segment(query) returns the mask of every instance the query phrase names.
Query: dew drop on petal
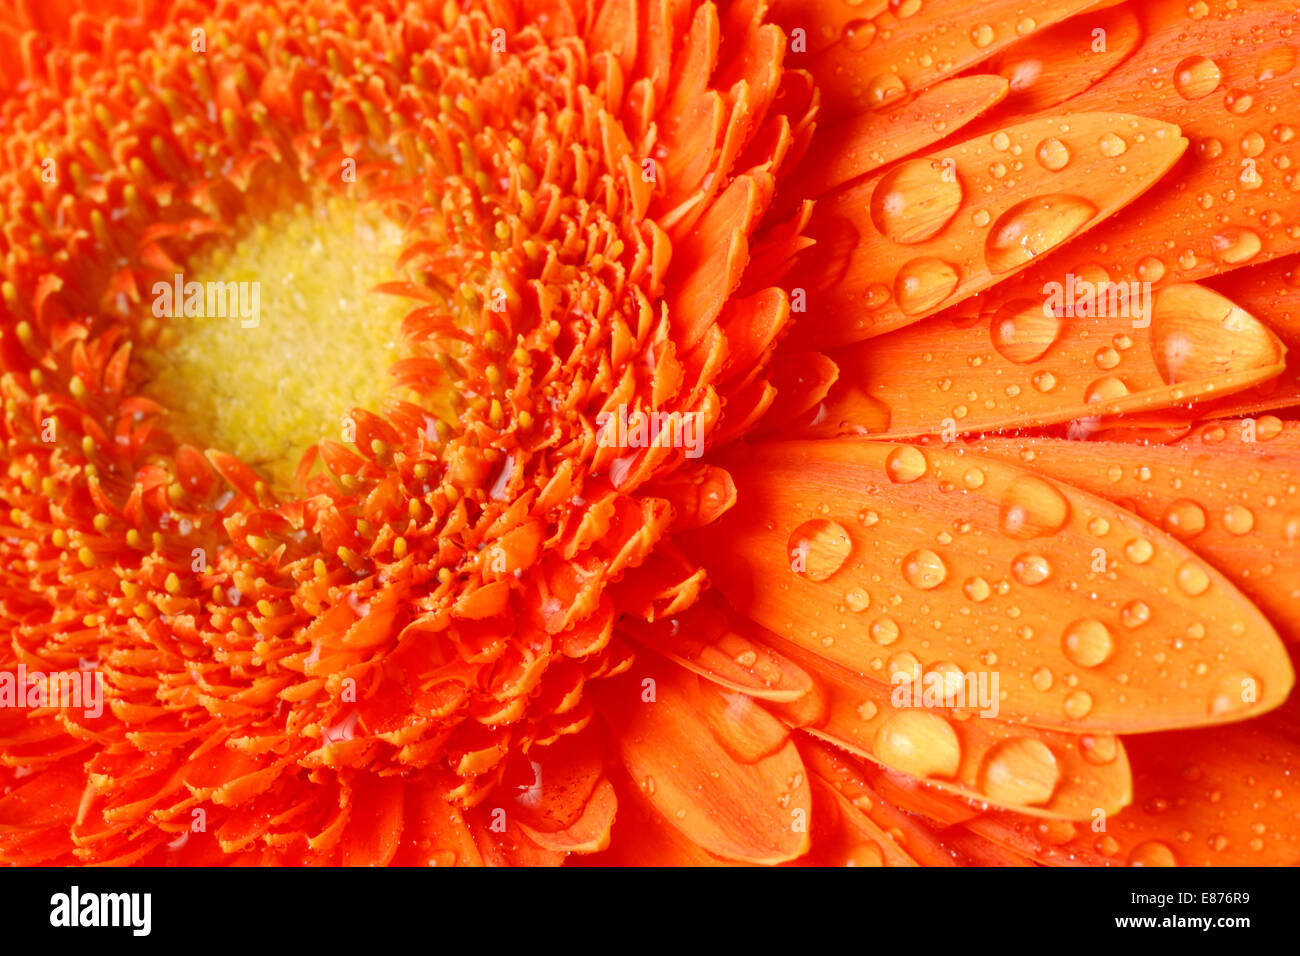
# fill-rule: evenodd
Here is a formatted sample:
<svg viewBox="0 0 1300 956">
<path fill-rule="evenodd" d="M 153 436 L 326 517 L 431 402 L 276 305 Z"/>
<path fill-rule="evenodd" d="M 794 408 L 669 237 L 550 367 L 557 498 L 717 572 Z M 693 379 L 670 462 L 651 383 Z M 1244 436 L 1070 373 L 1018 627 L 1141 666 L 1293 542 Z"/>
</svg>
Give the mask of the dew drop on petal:
<svg viewBox="0 0 1300 956">
<path fill-rule="evenodd" d="M 1042 537 L 1054 534 L 1064 527 L 1070 513 L 1068 501 L 1056 487 L 1043 479 L 1033 475 L 1024 475 L 1015 479 L 1004 494 L 1000 509 L 1000 527 L 1005 534 L 1020 539 Z"/>
<path fill-rule="evenodd" d="M 925 312 L 937 306 L 950 296 L 957 287 L 960 277 L 955 266 L 935 257 L 921 257 L 905 263 L 899 270 L 895 278 L 894 293 L 899 307 L 905 314 L 912 315 Z"/>
<path fill-rule="evenodd" d="M 1091 712 L 1093 705 L 1093 699 L 1087 691 L 1075 690 L 1068 695 L 1064 702 L 1064 711 L 1068 718 L 1075 719 L 1081 719 L 1085 717 Z"/>
<path fill-rule="evenodd" d="M 1175 69 L 1174 85 L 1179 95 L 1190 100 L 1205 97 L 1217 89 L 1222 81 L 1222 73 L 1215 62 L 1203 56 L 1195 55 L 1182 60 Z"/>
<path fill-rule="evenodd" d="M 891 450 L 886 459 L 886 471 L 891 481 L 895 483 L 909 483 L 917 480 L 926 474 L 928 465 L 926 457 L 920 449 L 909 445 L 901 445 Z"/>
<path fill-rule="evenodd" d="M 963 193 L 960 179 L 939 161 L 917 159 L 901 163 L 883 177 L 874 189 L 870 203 L 870 216 L 877 229 L 891 241 L 901 244 L 919 243 L 934 237 L 949 223 L 960 207 Z"/>
<path fill-rule="evenodd" d="M 1208 573 L 1199 563 L 1190 560 L 1181 564 L 1176 573 L 1175 578 L 1178 588 L 1185 594 L 1192 597 L 1200 596 L 1208 590 L 1211 582 Z"/>
<path fill-rule="evenodd" d="M 1012 564 L 1012 571 L 1017 581 L 1027 586 L 1035 586 L 1044 582 L 1051 576 L 1052 570 L 1050 563 L 1047 558 L 1038 554 L 1027 553 L 1016 556 Z"/>
<path fill-rule="evenodd" d="M 877 758 L 892 767 L 915 776 L 949 778 L 955 775 L 960 764 L 961 748 L 956 732 L 947 720 L 937 714 L 921 710 L 905 710 L 892 715 L 878 730 L 874 739 L 874 753 Z"/>
<path fill-rule="evenodd" d="M 1067 659 L 1079 666 L 1089 668 L 1098 666 L 1108 660 L 1114 649 L 1113 637 L 1108 627 L 1102 622 L 1094 618 L 1084 618 L 1073 622 L 1066 628 L 1062 641 L 1062 647 Z"/>
<path fill-rule="evenodd" d="M 1128 856 L 1128 862 L 1130 866 L 1139 867 L 1172 867 L 1178 865 L 1177 858 L 1167 845 L 1158 841 L 1148 841 L 1135 848 Z"/>
<path fill-rule="evenodd" d="M 1060 769 L 1053 752 L 1041 741 L 1031 737 L 1003 742 L 992 749 L 986 756 L 980 771 L 981 792 L 992 801 L 1011 805 L 1042 806 L 1051 800 L 1060 779 Z"/>
<path fill-rule="evenodd" d="M 1053 194 L 1022 201 L 1003 213 L 992 226 L 985 242 L 985 259 L 990 270 L 997 275 L 1017 268 L 1057 246 L 1075 234 L 1097 214 L 1097 207 L 1087 200 L 1073 195 Z"/>
<path fill-rule="evenodd" d="M 1065 168 L 1071 160 L 1071 155 L 1067 146 L 1060 140 L 1054 137 L 1050 137 L 1041 141 L 1037 146 L 1035 155 L 1041 166 L 1050 171 L 1058 171 Z"/>
<path fill-rule="evenodd" d="M 844 564 L 852 550 L 852 541 L 847 530 L 837 522 L 826 519 L 814 519 L 798 526 L 790 535 L 788 541 L 788 553 L 792 570 L 815 581 L 823 581 L 835 574 Z"/>
<path fill-rule="evenodd" d="M 947 567 L 939 555 L 929 549 L 920 549 L 911 553 L 903 560 L 903 574 L 908 583 L 921 590 L 928 590 L 938 587 L 947 578 Z"/>
<path fill-rule="evenodd" d="M 1218 716 L 1236 713 L 1249 709 L 1259 701 L 1262 690 L 1262 683 L 1254 675 L 1244 671 L 1237 670 L 1227 673 L 1217 682 L 1215 690 L 1211 697 L 1208 710 L 1211 716 Z"/>
<path fill-rule="evenodd" d="M 1042 357 L 1056 341 L 1061 331 L 1061 321 L 1053 314 L 1045 312 L 1041 301 L 1021 300 L 1000 307 L 991 320 L 990 335 L 994 347 L 1001 356 L 1009 361 L 1020 364 L 1032 363 Z"/>
<path fill-rule="evenodd" d="M 1189 539 L 1201 533 L 1206 528 L 1206 515 L 1204 509 L 1196 502 L 1186 499 L 1180 499 L 1173 502 L 1166 511 L 1162 519 L 1164 527 L 1172 534 L 1182 539 Z"/>
</svg>

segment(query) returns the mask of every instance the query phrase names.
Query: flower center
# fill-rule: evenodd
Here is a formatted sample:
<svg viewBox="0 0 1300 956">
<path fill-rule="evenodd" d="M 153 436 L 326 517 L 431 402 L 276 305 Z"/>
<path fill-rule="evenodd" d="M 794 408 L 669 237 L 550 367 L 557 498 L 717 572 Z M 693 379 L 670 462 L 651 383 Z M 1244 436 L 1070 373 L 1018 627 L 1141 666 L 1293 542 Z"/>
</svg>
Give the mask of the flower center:
<svg viewBox="0 0 1300 956">
<path fill-rule="evenodd" d="M 288 485 L 304 451 L 324 437 L 351 441 L 349 411 L 356 406 L 378 410 L 393 390 L 388 371 L 398 356 L 401 317 L 411 306 L 399 297 L 375 294 L 375 285 L 392 280 L 401 245 L 401 230 L 373 207 L 333 197 L 312 207 L 300 206 L 275 213 L 232 242 L 220 244 L 192 262 L 180 276 L 153 286 L 153 308 L 163 324 L 154 346 L 142 356 L 153 379 L 146 391 L 170 411 L 170 429 L 183 441 L 227 451 L 266 473 L 276 485 Z"/>
</svg>

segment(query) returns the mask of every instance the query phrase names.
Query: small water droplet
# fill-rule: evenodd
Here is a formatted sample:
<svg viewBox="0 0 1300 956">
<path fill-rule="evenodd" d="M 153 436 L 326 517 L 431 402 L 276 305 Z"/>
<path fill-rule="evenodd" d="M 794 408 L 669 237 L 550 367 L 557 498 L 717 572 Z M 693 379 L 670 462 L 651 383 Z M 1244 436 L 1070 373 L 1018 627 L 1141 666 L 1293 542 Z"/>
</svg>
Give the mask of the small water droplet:
<svg viewBox="0 0 1300 956">
<path fill-rule="evenodd" d="M 1181 539 L 1189 539 L 1201 533 L 1206 525 L 1206 515 L 1204 509 L 1196 502 L 1186 499 L 1178 499 L 1170 505 L 1163 516 L 1164 528 Z"/>
<path fill-rule="evenodd" d="M 1128 856 L 1128 862 L 1130 866 L 1139 867 L 1173 867 L 1178 865 L 1176 856 L 1168 846 L 1158 841 L 1148 841 L 1135 848 Z"/>
<path fill-rule="evenodd" d="M 905 314 L 914 315 L 928 311 L 936 307 L 952 294 L 959 282 L 959 274 L 955 266 L 935 257 L 922 257 L 909 261 L 900 268 L 895 280 L 895 298 L 899 307 Z"/>
<path fill-rule="evenodd" d="M 844 598 L 845 602 L 849 609 L 855 612 L 861 612 L 870 606 L 870 594 L 864 589 L 855 587 L 846 592 Z"/>
<path fill-rule="evenodd" d="M 1208 590 L 1211 582 L 1208 573 L 1200 564 L 1190 560 L 1185 562 L 1178 568 L 1175 577 L 1178 588 L 1185 594 L 1192 597 L 1200 596 Z"/>
<path fill-rule="evenodd" d="M 889 717 L 876 733 L 874 741 L 874 755 L 883 763 L 914 776 L 949 778 L 955 774 L 960 764 L 961 748 L 957 735 L 947 720 L 937 714 L 922 710 L 903 710 Z"/>
<path fill-rule="evenodd" d="M 892 241 L 901 244 L 913 244 L 928 240 L 944 229 L 960 207 L 963 195 L 961 180 L 940 161 L 916 159 L 901 163 L 882 178 L 873 191 L 870 203 L 870 215 L 873 223 L 880 232 Z"/>
<path fill-rule="evenodd" d="M 990 322 L 990 335 L 994 347 L 1002 357 L 1014 363 L 1023 364 L 1034 362 L 1043 356 L 1055 342 L 1061 332 L 1061 323 L 1054 313 L 1045 310 L 1041 301 L 1017 300 L 1000 307 Z"/>
<path fill-rule="evenodd" d="M 1146 623 L 1150 617 L 1150 608 L 1146 603 L 1140 600 L 1134 600 L 1125 604 L 1121 611 L 1121 619 L 1124 626 L 1130 629 L 1135 629 Z"/>
<path fill-rule="evenodd" d="M 1041 166 L 1050 171 L 1058 171 L 1065 168 L 1071 160 L 1071 155 L 1067 146 L 1060 140 L 1054 137 L 1050 137 L 1041 141 L 1037 146 L 1035 155 Z"/>
<path fill-rule="evenodd" d="M 1112 132 L 1107 132 L 1101 136 L 1098 142 L 1098 147 L 1103 156 L 1114 158 L 1124 154 L 1127 150 L 1128 144 L 1122 137 Z"/>
<path fill-rule="evenodd" d="M 1016 556 L 1012 564 L 1012 573 L 1021 584 L 1028 586 L 1037 586 L 1050 578 L 1052 571 L 1051 565 L 1047 558 L 1038 554 L 1027 553 Z"/>
<path fill-rule="evenodd" d="M 973 44 L 978 48 L 982 49 L 987 47 L 994 42 L 996 35 L 993 27 L 986 23 L 978 25 L 972 29 L 970 36 Z"/>
<path fill-rule="evenodd" d="M 926 474 L 928 465 L 926 457 L 920 449 L 909 445 L 900 445 L 889 452 L 886 461 L 886 471 L 891 481 L 895 483 L 909 483 L 917 480 Z"/>
<path fill-rule="evenodd" d="M 870 630 L 870 636 L 878 645 L 887 646 L 897 641 L 899 637 L 900 631 L 898 624 L 890 618 L 881 618 L 872 623 Z"/>
<path fill-rule="evenodd" d="M 988 599 L 991 594 L 991 588 L 988 582 L 984 578 L 976 576 L 967 579 L 964 583 L 963 588 L 963 592 L 967 598 L 975 602 L 979 603 Z"/>
<path fill-rule="evenodd" d="M 1001 531 L 1012 537 L 1022 539 L 1048 536 L 1056 533 L 1065 525 L 1070 513 L 1068 501 L 1056 487 L 1045 480 L 1031 475 L 1024 475 L 1014 480 L 1003 497 L 1000 510 Z"/>
<path fill-rule="evenodd" d="M 1054 755 L 1048 746 L 1034 737 L 1002 742 L 995 747 L 986 756 L 980 772 L 981 789 L 984 795 L 994 802 L 1013 805 L 1040 806 L 1050 802 L 1060 778 L 1060 770 Z"/>
<path fill-rule="evenodd" d="M 1078 720 L 1085 717 L 1091 712 L 1093 705 L 1093 699 L 1087 691 L 1075 690 L 1068 694 L 1064 702 L 1064 710 L 1067 717 Z"/>
</svg>

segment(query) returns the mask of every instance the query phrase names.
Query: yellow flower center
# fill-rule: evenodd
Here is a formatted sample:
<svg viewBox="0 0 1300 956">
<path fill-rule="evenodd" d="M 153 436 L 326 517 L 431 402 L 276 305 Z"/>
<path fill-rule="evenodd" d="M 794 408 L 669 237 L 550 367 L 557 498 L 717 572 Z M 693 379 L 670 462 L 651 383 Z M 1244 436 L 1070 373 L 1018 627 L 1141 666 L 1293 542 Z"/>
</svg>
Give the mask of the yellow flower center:
<svg viewBox="0 0 1300 956">
<path fill-rule="evenodd" d="M 163 324 L 154 347 L 143 356 L 152 379 L 147 392 L 169 410 L 171 428 L 180 440 L 233 453 L 283 486 L 289 483 L 305 449 L 324 438 L 352 441 L 348 412 L 355 407 L 378 410 L 393 387 L 387 371 L 398 356 L 401 317 L 410 307 L 409 300 L 374 293 L 374 286 L 394 279 L 394 266 L 401 249 L 401 229 L 375 208 L 333 197 L 311 208 L 303 206 L 275 213 L 232 242 L 220 244 L 190 263 L 180 278 L 150 290 L 154 311 Z"/>
</svg>

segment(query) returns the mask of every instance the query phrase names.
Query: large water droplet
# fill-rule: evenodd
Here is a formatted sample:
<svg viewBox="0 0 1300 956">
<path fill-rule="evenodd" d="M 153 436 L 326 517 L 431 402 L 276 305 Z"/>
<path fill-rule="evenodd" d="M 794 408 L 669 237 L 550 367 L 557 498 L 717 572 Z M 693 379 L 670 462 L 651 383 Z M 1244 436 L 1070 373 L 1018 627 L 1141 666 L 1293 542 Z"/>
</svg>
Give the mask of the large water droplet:
<svg viewBox="0 0 1300 956">
<path fill-rule="evenodd" d="M 1054 314 L 1045 310 L 1042 301 L 1026 300 L 1017 300 L 1000 307 L 991 321 L 990 333 L 993 344 L 998 353 L 1009 361 L 1021 364 L 1031 363 L 1042 357 L 1055 342 L 1061 332 L 1061 322 Z"/>
<path fill-rule="evenodd" d="M 936 235 L 952 220 L 962 201 L 962 186 L 955 172 L 938 161 L 917 159 L 901 163 L 884 176 L 873 191 L 870 203 L 870 218 L 881 233 L 896 243 L 909 244 L 922 242 Z"/>
<path fill-rule="evenodd" d="M 1258 234 L 1249 229 L 1238 227 L 1229 227 L 1221 232 L 1214 234 L 1211 239 L 1211 247 L 1215 255 L 1221 262 L 1234 265 L 1246 262 L 1253 258 L 1261 251 L 1262 242 Z"/>
<path fill-rule="evenodd" d="M 911 552 L 903 561 L 903 573 L 906 580 L 917 589 L 929 590 L 939 586 L 947 577 L 947 568 L 940 556 L 934 552 L 927 549 L 921 549 Z"/>
<path fill-rule="evenodd" d="M 1011 805 L 1040 806 L 1050 801 L 1059 781 L 1060 771 L 1054 754 L 1042 741 L 1032 738 L 1004 741 L 992 749 L 985 758 L 980 773 L 981 791 L 992 801 Z"/>
<path fill-rule="evenodd" d="M 1178 569 L 1175 575 L 1175 579 L 1178 587 L 1184 594 L 1194 597 L 1204 594 L 1208 589 L 1211 583 L 1209 575 L 1201 565 L 1190 560 L 1183 563 Z"/>
<path fill-rule="evenodd" d="M 823 581 L 835 574 L 844 564 L 852 550 L 852 541 L 847 530 L 837 522 L 825 519 L 815 519 L 802 524 L 791 533 L 788 540 L 788 553 L 792 570 L 815 581 Z"/>
<path fill-rule="evenodd" d="M 1041 537 L 1055 534 L 1065 525 L 1070 513 L 1068 501 L 1057 488 L 1045 480 L 1032 475 L 1023 475 L 1014 480 L 1004 495 L 1000 510 L 1000 521 L 1002 532 L 1012 537 L 1022 539 Z"/>
<path fill-rule="evenodd" d="M 1175 90 L 1186 99 L 1198 99 L 1208 95 L 1218 88 L 1222 80 L 1222 74 L 1216 63 L 1206 57 L 1197 55 L 1189 57 L 1180 62 L 1175 70 L 1174 79 Z"/>
<path fill-rule="evenodd" d="M 927 461 L 923 452 L 914 446 L 903 445 L 895 448 L 888 454 L 886 461 L 886 471 L 891 481 L 895 483 L 909 483 L 917 480 L 925 474 L 927 469 Z"/>
<path fill-rule="evenodd" d="M 985 259 L 993 273 L 1003 273 L 1019 267 L 1070 238 L 1096 215 L 1098 209 L 1086 199 L 1070 195 L 1056 194 L 1025 200 L 1003 213 L 994 224 L 985 240 Z"/>
<path fill-rule="evenodd" d="M 1072 719 L 1081 719 L 1085 717 L 1091 712 L 1093 705 L 1093 699 L 1087 691 L 1076 690 L 1068 694 L 1064 702 L 1064 710 L 1067 716 Z"/>
<path fill-rule="evenodd" d="M 959 274 L 955 266 L 935 257 L 921 257 L 910 261 L 901 267 L 895 279 L 894 294 L 899 307 L 905 314 L 912 315 L 928 311 L 942 303 L 958 286 Z"/>
<path fill-rule="evenodd" d="M 872 623 L 870 630 L 870 636 L 877 643 L 883 646 L 889 646 L 898 640 L 900 633 L 899 625 L 890 618 L 881 618 Z"/>
<path fill-rule="evenodd" d="M 1251 510 L 1241 505 L 1230 505 L 1224 510 L 1223 521 L 1225 529 L 1231 534 L 1240 536 L 1247 534 L 1255 527 L 1255 516 Z"/>
<path fill-rule="evenodd" d="M 1102 622 L 1094 618 L 1084 618 L 1074 622 L 1067 627 L 1062 640 L 1063 651 L 1068 659 L 1079 666 L 1089 668 L 1098 666 L 1106 661 L 1114 651 L 1113 637 L 1108 627 Z"/>
<path fill-rule="evenodd" d="M 1092 404 L 1116 401 L 1126 396 L 1130 393 L 1128 388 L 1121 379 L 1111 376 L 1106 376 L 1096 380 L 1089 385 L 1085 391 L 1084 400 L 1086 404 Z"/>
<path fill-rule="evenodd" d="M 879 760 L 897 769 L 915 776 L 949 778 L 955 775 L 960 764 L 961 750 L 959 740 L 952 726 L 942 716 L 922 710 L 905 710 L 892 715 L 878 730 L 874 740 L 874 753 Z"/>
</svg>

